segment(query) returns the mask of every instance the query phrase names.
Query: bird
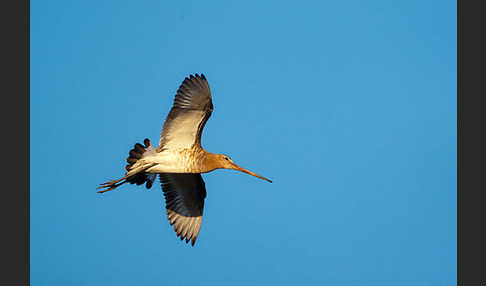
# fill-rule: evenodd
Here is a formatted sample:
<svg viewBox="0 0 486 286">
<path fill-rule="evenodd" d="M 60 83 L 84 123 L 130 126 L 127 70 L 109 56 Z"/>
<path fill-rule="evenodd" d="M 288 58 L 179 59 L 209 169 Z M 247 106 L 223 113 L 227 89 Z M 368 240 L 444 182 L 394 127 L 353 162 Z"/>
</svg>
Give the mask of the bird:
<svg viewBox="0 0 486 286">
<path fill-rule="evenodd" d="M 156 148 L 147 137 L 142 144 L 137 142 L 130 151 L 127 160 L 126 171 L 123 177 L 100 184 L 98 194 L 113 190 L 127 182 L 139 186 L 144 184 L 147 189 L 151 188 L 158 174 L 166 205 L 166 214 L 170 224 L 181 241 L 185 239 L 187 245 L 190 240 L 193 247 L 201 229 L 206 189 L 201 173 L 207 173 L 219 169 L 230 169 L 239 171 L 272 183 L 271 180 L 239 166 L 227 155 L 208 152 L 201 145 L 201 138 L 203 130 L 214 109 L 209 84 L 204 74 L 194 73 L 185 78 L 178 88 L 171 108 L 162 127 L 159 144 Z"/>
</svg>

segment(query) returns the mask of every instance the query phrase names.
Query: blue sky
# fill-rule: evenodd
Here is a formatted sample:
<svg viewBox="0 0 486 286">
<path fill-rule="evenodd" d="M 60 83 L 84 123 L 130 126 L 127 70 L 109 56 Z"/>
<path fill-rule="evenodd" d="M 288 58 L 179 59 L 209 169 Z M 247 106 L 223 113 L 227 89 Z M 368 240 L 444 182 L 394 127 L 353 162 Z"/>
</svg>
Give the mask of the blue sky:
<svg viewBox="0 0 486 286">
<path fill-rule="evenodd" d="M 31 14 L 31 285 L 299 285 L 456 285 L 456 1 L 62 1 L 32 1 Z M 203 145 L 208 151 L 229 154 L 235 162 L 273 180 L 272 184 L 235 171 L 221 170 L 203 175 L 208 193 L 201 233 L 194 248 L 179 241 L 166 219 L 162 192 L 158 183 L 149 191 L 132 185 L 99 196 L 95 191 L 97 184 L 123 175 L 128 150 L 146 137 L 156 142 L 178 86 L 189 73 L 204 73 L 210 82 L 215 109 L 203 133 Z"/>
</svg>

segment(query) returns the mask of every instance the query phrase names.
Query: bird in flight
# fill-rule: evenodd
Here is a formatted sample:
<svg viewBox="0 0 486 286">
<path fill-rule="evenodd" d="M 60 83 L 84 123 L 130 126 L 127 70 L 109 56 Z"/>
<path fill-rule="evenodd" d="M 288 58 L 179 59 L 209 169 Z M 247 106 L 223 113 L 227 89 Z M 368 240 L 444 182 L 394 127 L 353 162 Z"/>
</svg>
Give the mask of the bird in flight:
<svg viewBox="0 0 486 286">
<path fill-rule="evenodd" d="M 158 173 L 166 203 L 166 211 L 170 223 L 181 240 L 191 241 L 193 247 L 201 229 L 204 201 L 206 194 L 205 184 L 200 173 L 206 173 L 218 169 L 230 169 L 237 170 L 267 181 L 272 181 L 239 166 L 227 155 L 207 152 L 201 145 L 201 137 L 203 129 L 213 110 L 212 100 L 209 85 L 204 75 L 195 74 L 185 78 L 177 91 L 173 105 L 163 125 L 158 147 L 154 148 L 149 139 L 144 139 L 144 144 L 136 143 L 130 151 L 127 159 L 126 172 L 122 178 L 103 183 L 97 188 L 99 193 L 110 191 L 125 183 L 144 185 L 150 190 Z"/>
</svg>

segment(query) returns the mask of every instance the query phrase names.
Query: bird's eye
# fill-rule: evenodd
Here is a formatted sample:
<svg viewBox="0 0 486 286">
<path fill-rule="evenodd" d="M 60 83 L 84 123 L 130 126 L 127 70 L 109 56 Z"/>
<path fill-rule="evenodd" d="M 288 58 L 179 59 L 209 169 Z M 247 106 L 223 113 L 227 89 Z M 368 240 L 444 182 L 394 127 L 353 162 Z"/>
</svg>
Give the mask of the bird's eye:
<svg viewBox="0 0 486 286">
<path fill-rule="evenodd" d="M 230 159 L 228 157 L 224 157 L 226 158 L 224 159 L 228 161 Z"/>
</svg>

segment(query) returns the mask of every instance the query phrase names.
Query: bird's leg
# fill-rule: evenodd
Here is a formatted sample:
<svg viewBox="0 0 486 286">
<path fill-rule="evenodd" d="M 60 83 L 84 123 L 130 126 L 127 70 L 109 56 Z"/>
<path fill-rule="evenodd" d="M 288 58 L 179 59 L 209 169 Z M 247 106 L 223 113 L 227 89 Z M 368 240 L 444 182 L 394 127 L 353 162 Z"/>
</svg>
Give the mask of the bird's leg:
<svg viewBox="0 0 486 286">
<path fill-rule="evenodd" d="M 99 189 L 106 188 L 106 189 L 98 191 L 97 193 L 103 193 L 114 189 L 123 184 L 127 182 L 125 177 L 122 178 L 117 180 L 114 180 L 101 184 L 100 185 L 97 189 Z M 124 181 L 120 183 L 118 182 L 123 181 L 121 180 L 126 180 Z"/>
</svg>

